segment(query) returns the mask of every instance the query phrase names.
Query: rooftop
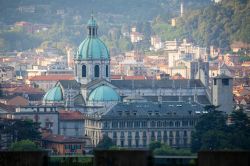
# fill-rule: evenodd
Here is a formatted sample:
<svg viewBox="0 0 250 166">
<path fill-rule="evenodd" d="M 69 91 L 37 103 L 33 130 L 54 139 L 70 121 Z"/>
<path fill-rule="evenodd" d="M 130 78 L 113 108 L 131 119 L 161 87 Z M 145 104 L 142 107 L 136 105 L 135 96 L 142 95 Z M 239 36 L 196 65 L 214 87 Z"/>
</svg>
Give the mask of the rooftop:
<svg viewBox="0 0 250 166">
<path fill-rule="evenodd" d="M 49 135 L 44 135 L 42 139 L 44 141 L 46 141 L 58 143 L 85 143 L 85 140 L 80 138 L 65 136 L 61 135 L 47 134 Z"/>
<path fill-rule="evenodd" d="M 74 80 L 74 76 L 72 75 L 40 75 L 42 76 L 38 76 L 30 77 L 29 80 L 32 81 L 52 81 L 67 80 Z"/>
<path fill-rule="evenodd" d="M 110 118 L 114 117 L 119 118 L 125 117 L 134 118 L 138 116 L 143 116 L 145 117 L 152 116 L 152 118 L 162 117 L 166 117 L 187 116 L 191 116 L 198 115 L 202 114 L 206 112 L 202 106 L 196 103 L 192 102 L 181 102 L 176 101 L 174 102 L 164 102 L 160 103 L 156 102 L 143 102 L 123 103 L 119 103 L 113 107 L 112 107 L 110 111 L 106 112 L 103 116 L 103 118 Z"/>
<path fill-rule="evenodd" d="M 82 120 L 83 118 L 82 113 L 78 111 L 71 111 L 62 110 L 58 111 L 59 113 L 59 118 L 62 120 Z"/>
</svg>

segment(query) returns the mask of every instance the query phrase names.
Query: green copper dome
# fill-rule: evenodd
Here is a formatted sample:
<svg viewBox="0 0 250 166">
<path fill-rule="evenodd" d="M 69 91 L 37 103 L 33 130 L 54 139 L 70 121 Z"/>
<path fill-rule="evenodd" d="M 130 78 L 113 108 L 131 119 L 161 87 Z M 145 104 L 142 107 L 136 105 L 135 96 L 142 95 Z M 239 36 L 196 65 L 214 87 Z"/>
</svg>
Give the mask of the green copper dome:
<svg viewBox="0 0 250 166">
<path fill-rule="evenodd" d="M 99 59 L 109 59 L 109 52 L 106 46 L 105 45 L 99 38 L 95 37 L 87 37 L 80 45 L 78 49 L 76 59 L 79 60 Z"/>
<path fill-rule="evenodd" d="M 97 29 L 98 27 L 96 21 L 92 18 L 88 21 L 87 28 L 88 26 L 88 31 L 89 33 L 87 38 L 82 42 L 78 48 L 76 56 L 76 60 L 100 60 L 104 59 L 105 60 L 109 60 L 110 58 L 109 52 L 105 44 L 98 38 L 97 33 Z"/>
<path fill-rule="evenodd" d="M 61 88 L 59 86 L 55 86 L 57 87 L 54 87 L 47 92 L 43 98 L 43 101 L 47 101 L 51 102 L 56 101 L 61 101 L 63 100 L 63 96 Z"/>
<path fill-rule="evenodd" d="M 120 97 L 116 91 L 110 87 L 105 85 L 101 85 L 103 86 L 100 86 L 95 89 L 90 93 L 89 98 L 88 100 L 91 101 L 97 101 L 101 102 L 110 101 L 119 101 L 120 99 Z"/>
</svg>

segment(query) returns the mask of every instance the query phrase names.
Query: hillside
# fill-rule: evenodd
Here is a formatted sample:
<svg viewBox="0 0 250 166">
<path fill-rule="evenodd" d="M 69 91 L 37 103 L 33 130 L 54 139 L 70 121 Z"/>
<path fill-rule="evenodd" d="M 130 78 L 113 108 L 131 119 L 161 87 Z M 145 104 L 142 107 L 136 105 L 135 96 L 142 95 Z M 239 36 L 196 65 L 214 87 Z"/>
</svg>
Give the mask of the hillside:
<svg viewBox="0 0 250 166">
<path fill-rule="evenodd" d="M 212 4 L 207 7 L 198 10 L 194 10 L 187 12 L 183 18 L 178 18 L 178 27 L 176 31 L 180 32 L 178 37 L 184 37 L 188 38 L 198 44 L 207 47 L 211 45 L 221 48 L 224 50 L 228 50 L 230 45 L 236 41 L 239 41 L 245 43 L 250 43 L 250 0 L 222 0 L 222 2 L 217 4 Z"/>
</svg>

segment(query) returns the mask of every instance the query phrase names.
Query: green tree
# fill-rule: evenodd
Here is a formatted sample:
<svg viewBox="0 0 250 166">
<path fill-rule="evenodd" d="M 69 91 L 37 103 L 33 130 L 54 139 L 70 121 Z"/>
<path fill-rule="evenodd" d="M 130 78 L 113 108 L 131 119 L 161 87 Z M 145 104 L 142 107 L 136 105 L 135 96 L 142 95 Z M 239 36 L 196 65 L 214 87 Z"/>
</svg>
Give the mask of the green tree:
<svg viewBox="0 0 250 166">
<path fill-rule="evenodd" d="M 218 111 L 211 111 L 207 114 L 202 115 L 195 127 L 195 131 L 192 134 L 191 148 L 194 153 L 200 150 L 214 150 L 233 149 L 237 149 L 250 150 L 250 122 L 246 114 L 242 111 L 233 111 L 229 117 L 223 113 Z M 231 123 L 227 123 L 231 120 Z"/>
<path fill-rule="evenodd" d="M 230 135 L 229 140 L 230 138 L 230 143 L 233 147 L 231 148 L 240 149 L 249 150 L 250 148 L 250 121 L 246 114 L 241 110 L 237 111 L 235 111 L 231 114 L 231 118 L 232 124 L 230 125 L 229 126 Z"/>
<path fill-rule="evenodd" d="M 150 141 L 149 148 L 150 150 L 154 151 L 156 149 L 161 147 L 162 146 L 161 142 L 157 141 L 152 141 L 151 143 Z"/>
<path fill-rule="evenodd" d="M 37 151 L 41 150 L 35 143 L 29 140 L 22 140 L 17 142 L 16 142 L 11 145 L 10 150 L 15 151 Z"/>
<path fill-rule="evenodd" d="M 40 126 L 40 124 L 36 122 L 32 122 L 31 120 L 15 120 L 13 121 L 9 121 L 5 127 L 4 131 L 3 131 L 4 133 L 12 135 L 12 142 L 23 140 L 29 140 L 36 141 L 41 139 L 41 134 L 39 130 Z"/>
<path fill-rule="evenodd" d="M 107 136 L 108 135 L 103 135 L 102 141 L 101 139 L 96 148 L 99 149 L 110 149 L 110 148 L 115 146 L 115 145 L 112 140 L 112 139 Z"/>
<path fill-rule="evenodd" d="M 227 129 L 226 122 L 226 117 L 222 112 L 218 111 L 211 111 L 207 114 L 205 114 L 201 116 L 195 127 L 195 132 L 192 133 L 192 135 L 191 148 L 192 152 L 197 152 L 198 150 L 205 149 L 213 149 L 213 150 L 221 147 L 224 146 L 224 141 L 220 142 L 219 137 L 220 139 L 223 135 L 227 135 L 226 132 L 226 127 Z M 212 142 L 215 141 L 215 145 L 211 145 L 211 141 Z M 213 136 L 217 135 L 215 134 L 219 134 L 218 136 L 219 138 Z M 214 141 L 213 139 L 214 137 Z"/>
</svg>

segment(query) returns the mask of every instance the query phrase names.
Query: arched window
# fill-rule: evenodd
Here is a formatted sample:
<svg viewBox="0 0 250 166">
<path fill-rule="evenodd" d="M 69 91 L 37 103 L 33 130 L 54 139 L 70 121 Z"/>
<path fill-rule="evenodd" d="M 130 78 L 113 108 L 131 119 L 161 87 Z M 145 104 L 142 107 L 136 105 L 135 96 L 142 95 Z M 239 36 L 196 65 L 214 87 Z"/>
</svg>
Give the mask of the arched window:
<svg viewBox="0 0 250 166">
<path fill-rule="evenodd" d="M 106 77 L 110 76 L 109 75 L 109 69 L 107 64 L 106 66 Z"/>
<path fill-rule="evenodd" d="M 86 77 L 86 65 L 82 65 L 82 77 Z"/>
<path fill-rule="evenodd" d="M 95 77 L 99 77 L 99 72 L 100 68 L 99 70 L 99 65 L 95 65 L 94 72 Z"/>
</svg>

